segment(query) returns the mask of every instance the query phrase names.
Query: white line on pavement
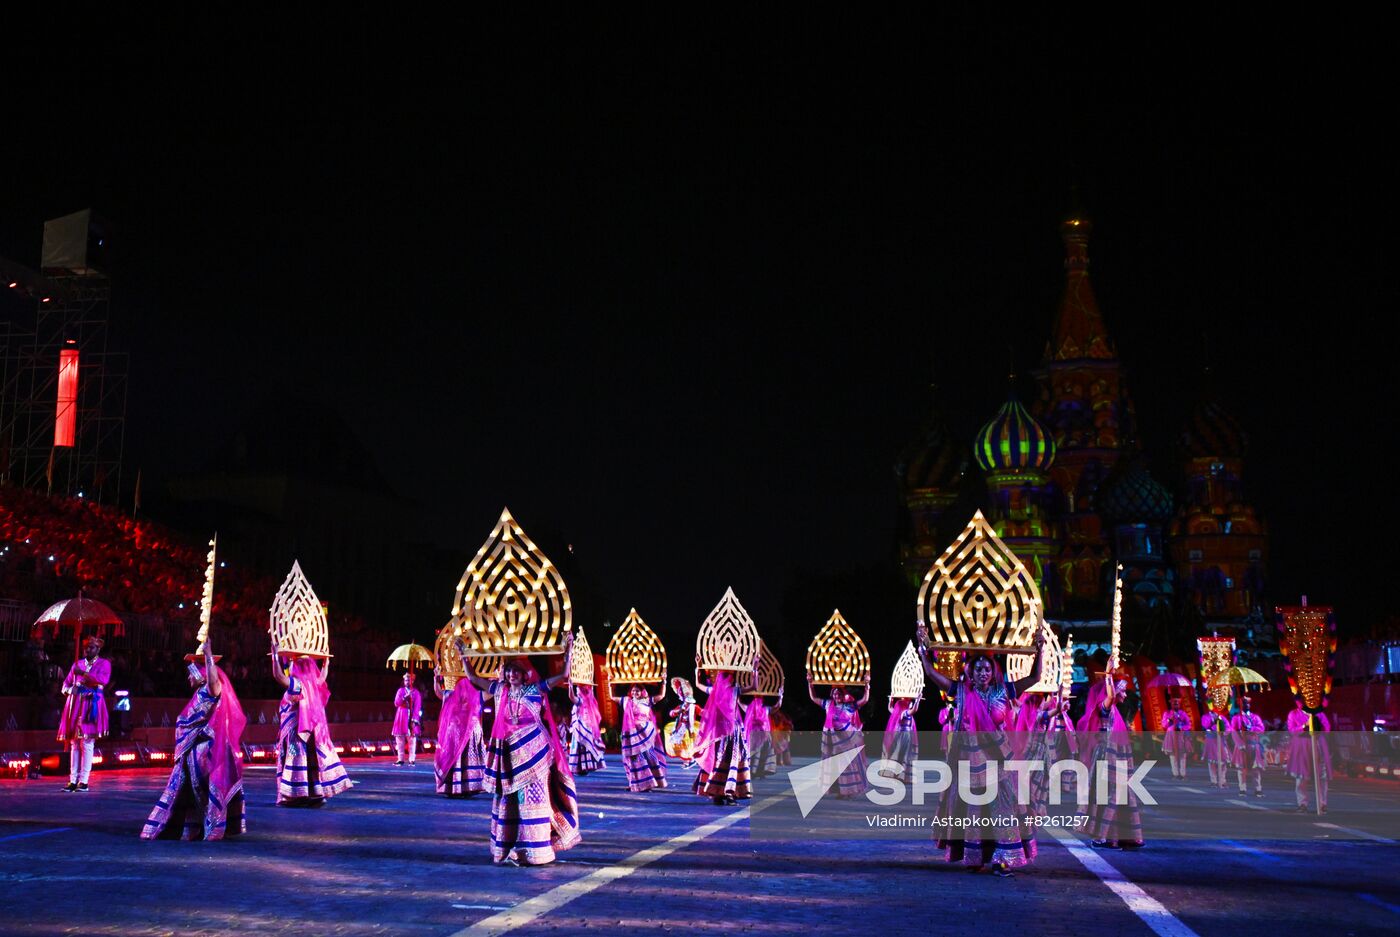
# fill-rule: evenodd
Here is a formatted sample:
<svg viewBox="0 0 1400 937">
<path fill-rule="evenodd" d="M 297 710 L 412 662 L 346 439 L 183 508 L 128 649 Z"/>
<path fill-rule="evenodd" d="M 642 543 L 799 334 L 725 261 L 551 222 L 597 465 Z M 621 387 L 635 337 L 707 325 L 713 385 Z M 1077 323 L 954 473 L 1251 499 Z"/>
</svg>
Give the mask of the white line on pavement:
<svg viewBox="0 0 1400 937">
<path fill-rule="evenodd" d="M 10 835 L 11 836 L 0 837 L 0 842 L 36 837 L 56 833 L 68 831 L 74 828 L 62 827 L 64 828 L 54 828 L 43 830 Z"/>
<path fill-rule="evenodd" d="M 1159 902 L 1150 896 L 1072 834 L 1052 828 L 1046 828 L 1083 865 L 1094 874 L 1127 905 L 1130 910 L 1160 937 L 1198 937 L 1194 931 L 1174 916 Z"/>
<path fill-rule="evenodd" d="M 1205 791 L 1192 787 L 1187 787 L 1185 786 L 1180 788 L 1181 790 L 1189 792 L 1195 794 L 1203 794 Z"/>
<path fill-rule="evenodd" d="M 1236 805 L 1257 810 L 1266 810 L 1269 808 L 1239 799 L 1228 799 L 1227 802 Z"/>
<path fill-rule="evenodd" d="M 1320 822 L 1316 822 L 1314 825 L 1347 833 L 1373 841 L 1386 844 L 1396 844 L 1396 840 L 1383 837 L 1361 830 L 1337 825 L 1332 823 Z"/>
<path fill-rule="evenodd" d="M 624 877 L 676 851 L 726 828 L 786 798 L 782 796 L 774 796 L 728 814 L 667 841 L 640 851 L 616 863 L 556 887 L 521 903 L 510 910 L 497 913 L 455 933 L 450 937 L 485 937 L 505 934 L 531 923 L 546 914 L 611 882 Z"/>
<path fill-rule="evenodd" d="M 1364 900 L 1377 905 L 1393 913 L 1400 915 L 1400 907 L 1384 901 L 1373 895 L 1366 893 L 1359 893 L 1358 896 Z"/>
</svg>

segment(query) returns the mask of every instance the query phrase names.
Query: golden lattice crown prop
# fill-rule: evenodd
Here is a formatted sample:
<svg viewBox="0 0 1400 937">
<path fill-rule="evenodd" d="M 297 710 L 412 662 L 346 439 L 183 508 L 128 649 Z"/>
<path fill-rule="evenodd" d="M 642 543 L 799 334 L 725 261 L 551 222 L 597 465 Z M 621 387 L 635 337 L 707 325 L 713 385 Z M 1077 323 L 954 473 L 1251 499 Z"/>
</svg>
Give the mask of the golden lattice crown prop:
<svg viewBox="0 0 1400 937">
<path fill-rule="evenodd" d="M 614 685 L 656 683 L 661 682 L 667 670 L 667 658 L 664 646 L 657 635 L 645 622 L 633 607 L 620 628 L 611 636 L 605 652 L 606 664 L 610 682 Z"/>
<path fill-rule="evenodd" d="M 495 528 L 465 570 L 455 592 L 452 623 L 460 629 L 468 657 L 510 654 L 563 654 L 565 635 L 571 630 L 572 612 L 568 590 L 557 568 L 529 538 L 507 509 L 503 509 Z"/>
<path fill-rule="evenodd" d="M 1039 681 L 1024 691 L 1038 693 L 1059 693 L 1063 685 L 1063 670 L 1065 657 L 1058 638 L 1050 626 L 1042 620 L 1041 627 L 1046 639 L 1041 647 L 1041 673 Z M 1033 669 L 1035 657 L 1033 652 L 1028 654 L 1008 654 L 1006 660 L 1006 673 L 1009 680 L 1018 681 L 1029 676 Z"/>
<path fill-rule="evenodd" d="M 1331 656 L 1336 649 L 1335 624 L 1332 607 L 1326 606 L 1307 606 L 1305 597 L 1301 606 L 1276 606 L 1277 622 L 1281 634 L 1279 649 L 1287 659 L 1288 678 L 1290 689 L 1310 714 L 1320 712 L 1325 706 L 1332 687 Z"/>
<path fill-rule="evenodd" d="M 753 688 L 743 691 L 746 696 L 782 697 L 785 683 L 785 675 L 781 664 L 764 641 L 760 640 L 760 660 L 757 676 L 757 681 Z"/>
<path fill-rule="evenodd" d="M 569 679 L 572 684 L 593 686 L 595 682 L 595 667 L 593 653 L 588 643 L 583 627 L 581 625 L 576 631 L 569 658 Z"/>
<path fill-rule="evenodd" d="M 759 655 L 760 639 L 754 622 L 737 598 L 731 588 L 727 588 L 724 596 L 702 623 L 697 639 L 697 649 L 701 669 L 713 671 L 723 670 L 749 673 L 753 671 L 755 657 Z"/>
<path fill-rule="evenodd" d="M 306 656 L 325 658 L 332 656 L 329 651 L 328 626 L 326 611 L 303 572 L 298 561 L 294 561 L 293 566 L 275 596 L 270 611 L 269 632 L 280 653 L 291 657 Z"/>
<path fill-rule="evenodd" d="M 837 608 L 807 648 L 806 667 L 812 683 L 819 685 L 861 685 L 865 683 L 870 665 L 870 657 L 865 644 Z"/>
<path fill-rule="evenodd" d="M 1206 694 L 1208 702 L 1217 713 L 1225 713 L 1228 709 L 1231 693 L 1229 685 L 1211 686 L 1213 680 L 1233 666 L 1235 638 L 1212 636 L 1197 638 L 1197 645 L 1201 656 L 1200 669 L 1200 676 L 1203 686 L 1207 687 Z"/>
<path fill-rule="evenodd" d="M 921 661 L 916 651 L 914 642 L 910 641 L 896 663 L 892 674 L 890 696 L 894 698 L 907 699 L 921 698 L 924 687 L 924 673 Z"/>
<path fill-rule="evenodd" d="M 1032 647 L 1035 630 L 1041 620 L 1041 597 L 1034 579 L 1022 562 L 996 534 L 979 509 L 962 532 L 927 572 L 918 595 L 918 623 L 927 627 L 931 647 L 939 651 L 1027 651 Z"/>
</svg>

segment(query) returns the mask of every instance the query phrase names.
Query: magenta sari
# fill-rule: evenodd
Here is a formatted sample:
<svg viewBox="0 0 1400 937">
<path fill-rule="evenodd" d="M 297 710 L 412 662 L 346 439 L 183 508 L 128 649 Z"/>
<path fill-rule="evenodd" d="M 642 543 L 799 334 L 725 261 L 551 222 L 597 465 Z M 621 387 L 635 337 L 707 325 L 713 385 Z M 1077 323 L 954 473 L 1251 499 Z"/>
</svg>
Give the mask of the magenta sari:
<svg viewBox="0 0 1400 937">
<path fill-rule="evenodd" d="M 464 796 L 484 791 L 486 754 L 482 723 L 482 699 L 480 691 L 464 676 L 444 697 L 438 721 L 437 749 L 434 755 L 434 772 L 437 792 L 449 796 Z"/>
<path fill-rule="evenodd" d="M 699 769 L 693 788 L 694 793 L 717 800 L 725 798 L 745 799 L 750 797 L 750 770 L 748 746 L 739 719 L 737 692 L 733 674 L 727 671 L 717 671 L 701 719 L 700 731 L 695 744 L 695 756 L 699 761 Z"/>
</svg>

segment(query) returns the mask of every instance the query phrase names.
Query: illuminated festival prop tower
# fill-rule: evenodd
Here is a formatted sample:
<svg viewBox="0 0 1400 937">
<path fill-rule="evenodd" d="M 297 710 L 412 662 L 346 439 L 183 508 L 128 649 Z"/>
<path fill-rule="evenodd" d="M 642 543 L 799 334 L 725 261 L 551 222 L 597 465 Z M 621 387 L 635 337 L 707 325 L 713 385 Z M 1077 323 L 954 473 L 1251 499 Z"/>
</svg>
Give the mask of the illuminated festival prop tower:
<svg viewBox="0 0 1400 937">
<path fill-rule="evenodd" d="M 1282 636 L 1279 642 L 1279 649 L 1287 659 L 1289 689 L 1310 714 L 1316 714 L 1326 707 L 1332 687 L 1332 670 L 1337 642 L 1334 612 L 1330 606 L 1308 606 L 1305 598 L 1300 606 L 1276 606 L 1277 626 Z"/>
<path fill-rule="evenodd" d="M 926 574 L 917 599 L 917 623 L 928 633 L 929 645 L 941 653 L 952 651 L 1029 652 L 1033 646 L 1035 631 L 1043 625 L 1042 602 L 1036 582 L 1025 565 L 1009 547 L 1000 540 L 981 512 L 977 511 L 957 539 L 945 551 Z"/>
<path fill-rule="evenodd" d="M 667 656 L 663 645 L 659 638 L 640 616 L 636 609 L 632 607 L 622 626 L 612 635 L 607 646 L 605 657 L 609 681 L 615 685 L 660 683 L 667 670 Z"/>
<path fill-rule="evenodd" d="M 503 509 L 497 524 L 465 570 L 457 586 L 451 622 L 460 629 L 468 658 L 518 654 L 563 654 L 565 636 L 572 628 L 572 605 L 566 585 L 557 568 L 529 538 L 507 509 Z"/>
<path fill-rule="evenodd" d="M 697 637 L 697 653 L 700 659 L 700 669 L 711 671 L 723 670 L 744 673 L 753 672 L 755 658 L 759 656 L 761 643 L 755 624 L 730 587 L 702 624 Z"/>
<path fill-rule="evenodd" d="M 806 657 L 806 669 L 815 685 L 863 686 L 870 667 L 870 659 L 867 647 L 837 608 L 809 645 Z"/>
<path fill-rule="evenodd" d="M 280 653 L 289 657 L 308 656 L 320 658 L 330 658 L 327 617 L 326 611 L 303 572 L 298 561 L 294 561 L 292 568 L 276 594 L 269 615 L 269 632 Z"/>
</svg>

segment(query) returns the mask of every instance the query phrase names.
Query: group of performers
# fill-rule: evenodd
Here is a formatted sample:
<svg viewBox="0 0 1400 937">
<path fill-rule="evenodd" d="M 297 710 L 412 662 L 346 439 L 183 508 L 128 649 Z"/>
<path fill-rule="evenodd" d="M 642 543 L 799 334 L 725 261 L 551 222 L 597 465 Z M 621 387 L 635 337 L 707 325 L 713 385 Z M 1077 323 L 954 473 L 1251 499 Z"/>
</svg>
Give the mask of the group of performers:
<svg viewBox="0 0 1400 937">
<path fill-rule="evenodd" d="M 568 679 L 568 672 L 544 680 L 524 657 L 506 661 L 495 680 L 468 673 L 451 688 L 436 674 L 433 687 L 442 703 L 434 762 L 436 791 L 450 798 L 491 793 L 490 853 L 497 864 L 546 864 L 581 840 L 575 778 L 605 766 L 600 717 L 592 686 L 568 686 L 573 709 L 568 743 L 563 743 L 549 704 L 549 690 Z M 700 710 L 687 680 L 670 681 L 680 701 L 663 733 L 653 710 L 665 694 L 635 683 L 614 699 L 622 710 L 621 753 L 628 790 L 637 793 L 665 789 L 669 754 L 698 769 L 691 791 L 723 806 L 751 797 L 751 780 L 790 762 L 791 720 L 756 693 L 758 659 L 752 673 L 702 670 L 698 658 L 696 688 L 708 696 Z M 1040 678 L 1039 636 L 1031 675 L 1008 681 L 993 654 L 966 654 L 962 678 L 954 680 L 932 666 L 925 639 L 918 648 L 925 674 L 950 702 L 944 711 L 948 761 L 966 760 L 975 775 L 993 761 L 1052 761 L 1083 754 L 1088 765 L 1122 762 L 1131 772 L 1132 738 L 1120 709 L 1127 683 L 1111 673 L 1091 685 L 1084 714 L 1073 724 L 1063 696 L 1027 692 Z M 186 655 L 192 696 L 177 720 L 172 770 L 167 784 L 141 832 L 142 837 L 216 840 L 247 831 L 240 743 L 246 720 L 235 690 L 206 639 L 201 656 Z M 320 806 L 352 785 L 331 738 L 327 714 L 329 660 L 300 656 L 287 662 L 273 644 L 272 673 L 285 690 L 278 709 L 276 805 Z M 1036 841 L 1027 818 L 1047 812 L 1049 776 L 1040 770 L 1030 778 L 1030 804 L 1018 804 L 1016 774 L 1001 772 L 996 797 L 984 805 L 968 805 L 950 785 L 939 806 L 939 844 L 948 860 L 1005 876 L 1036 859 Z M 89 637 L 65 681 L 59 736 L 70 748 L 69 792 L 88 791 L 94 740 L 108 732 L 104 690 L 112 675 L 99 638 Z M 856 752 L 828 782 L 842 799 L 860 796 L 868 787 L 861 709 L 869 700 L 869 672 L 859 699 L 847 686 L 836 686 L 822 699 L 808 676 L 809 699 L 823 710 L 822 758 Z M 1242 794 L 1250 781 L 1261 796 L 1264 725 L 1245 696 L 1232 720 L 1208 711 L 1204 756 L 1214 785 L 1226 786 L 1226 763 L 1235 768 Z M 1302 811 L 1315 793 L 1324 811 L 1332 761 L 1326 745 L 1316 745 L 1309 731 L 1330 731 L 1326 716 L 1307 714 L 1300 701 L 1286 723 L 1290 736 L 1286 763 Z M 1123 776 L 1110 770 L 1106 792 L 1092 784 L 1087 829 L 1096 848 L 1138 849 L 1143 843 L 1140 809 L 1130 787 L 1119 802 Z M 897 766 L 884 773 L 908 779 L 919 752 L 914 718 L 920 699 L 891 698 L 882 754 Z M 413 765 L 422 718 L 422 697 L 408 673 L 394 698 L 397 765 Z M 1174 778 L 1185 778 L 1192 719 L 1175 697 L 1161 724 Z M 495 717 L 487 739 L 482 719 L 485 697 L 494 700 Z"/>
</svg>

